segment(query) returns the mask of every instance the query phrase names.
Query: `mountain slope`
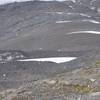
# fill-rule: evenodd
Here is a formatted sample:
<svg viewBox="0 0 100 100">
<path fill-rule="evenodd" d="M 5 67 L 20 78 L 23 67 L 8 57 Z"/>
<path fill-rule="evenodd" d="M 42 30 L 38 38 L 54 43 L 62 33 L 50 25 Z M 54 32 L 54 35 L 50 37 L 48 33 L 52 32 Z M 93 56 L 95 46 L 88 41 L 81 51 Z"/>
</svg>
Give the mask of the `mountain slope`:
<svg viewBox="0 0 100 100">
<path fill-rule="evenodd" d="M 95 12 L 96 11 L 89 8 L 90 7 L 77 3 L 72 5 L 67 2 L 60 2 L 54 1 L 50 2 L 34 1 L 35 2 L 30 1 L 32 2 L 18 3 L 14 3 L 0 6 L 1 11 L 0 18 L 0 36 L 1 34 L 0 41 L 0 49 L 4 49 L 4 50 L 8 49 L 21 50 L 25 50 L 29 51 L 42 49 L 45 50 L 56 50 L 60 49 L 65 51 L 76 50 L 88 50 L 92 49 L 99 48 L 99 35 L 88 34 L 71 34 L 70 35 L 67 33 L 72 32 L 83 31 L 83 32 L 86 31 L 100 31 L 99 18 L 98 20 L 99 14 Z M 64 23 L 65 22 L 59 23 L 61 21 L 67 21 Z M 82 12 L 78 11 L 81 10 Z"/>
</svg>

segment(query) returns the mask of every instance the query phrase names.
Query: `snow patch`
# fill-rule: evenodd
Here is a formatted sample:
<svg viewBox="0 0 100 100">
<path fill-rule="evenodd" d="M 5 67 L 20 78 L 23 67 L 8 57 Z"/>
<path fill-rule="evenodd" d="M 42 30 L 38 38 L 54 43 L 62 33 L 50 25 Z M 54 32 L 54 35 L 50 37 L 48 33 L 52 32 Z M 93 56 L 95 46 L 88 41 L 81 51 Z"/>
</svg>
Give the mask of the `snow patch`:
<svg viewBox="0 0 100 100">
<path fill-rule="evenodd" d="M 85 33 L 96 34 L 100 34 L 100 32 L 98 31 L 77 31 L 75 32 L 71 32 L 66 34 L 66 35 L 71 34 L 80 34 Z"/>
<path fill-rule="evenodd" d="M 89 22 L 97 24 L 100 24 L 100 22 L 99 21 L 91 20 L 81 20 L 84 22 Z"/>
<path fill-rule="evenodd" d="M 69 23 L 73 21 L 71 21 L 56 21 L 56 23 Z"/>
<path fill-rule="evenodd" d="M 63 14 L 63 12 L 54 12 L 58 14 Z"/>
<path fill-rule="evenodd" d="M 60 14 L 61 15 L 65 13 L 63 12 L 59 12 L 61 11 L 57 12 L 51 12 L 53 11 L 49 12 L 45 12 L 45 13 L 52 14 Z"/>
<path fill-rule="evenodd" d="M 74 15 L 72 16 L 79 15 L 85 17 L 91 18 L 91 16 L 87 14 L 81 13 L 65 13 L 68 15 Z"/>
<path fill-rule="evenodd" d="M 63 2 L 67 0 L 37 0 L 40 1 L 56 1 Z"/>
<path fill-rule="evenodd" d="M 45 61 L 48 62 L 48 61 L 56 63 L 62 63 L 71 61 L 76 59 L 78 57 L 52 57 L 48 58 L 41 58 L 31 59 L 27 59 L 17 60 L 20 61 L 26 61 L 24 62 L 32 61 L 45 62 Z"/>
<path fill-rule="evenodd" d="M 21 2 L 30 1 L 34 1 L 32 0 L 0 0 L 0 4 L 4 4 L 16 2 Z"/>
<path fill-rule="evenodd" d="M 0 0 L 0 4 L 4 4 L 16 2 L 21 2 L 32 1 L 36 1 L 34 0 Z M 60 2 L 69 1 L 69 0 L 36 0 L 39 1 L 56 1 Z M 73 2 L 75 2 L 75 0 L 71 0 Z"/>
<path fill-rule="evenodd" d="M 91 16 L 83 13 L 78 14 L 81 15 L 81 16 L 91 18 Z"/>
<path fill-rule="evenodd" d="M 100 24 L 100 22 L 98 21 L 86 19 L 84 20 L 77 20 L 73 21 L 67 20 L 69 21 L 66 20 L 62 21 L 64 20 L 60 21 L 56 21 L 56 23 L 65 23 L 78 22 L 88 22 L 96 24 Z"/>
</svg>

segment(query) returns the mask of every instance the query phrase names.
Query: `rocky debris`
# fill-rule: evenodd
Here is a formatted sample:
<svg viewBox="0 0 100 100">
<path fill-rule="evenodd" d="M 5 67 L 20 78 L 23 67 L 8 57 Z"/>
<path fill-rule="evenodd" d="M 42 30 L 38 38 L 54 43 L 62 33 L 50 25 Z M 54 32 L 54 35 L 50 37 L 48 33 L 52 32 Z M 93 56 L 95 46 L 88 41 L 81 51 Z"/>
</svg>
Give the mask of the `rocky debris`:
<svg viewBox="0 0 100 100">
<path fill-rule="evenodd" d="M 28 98 L 30 100 L 34 98 L 36 100 L 45 100 L 46 98 L 52 100 L 50 99 L 54 100 L 60 98 L 62 99 L 60 100 L 66 100 L 66 98 L 74 100 L 76 97 L 77 99 L 82 98 L 79 100 L 86 100 L 83 98 L 89 98 L 87 99 L 91 100 L 96 97 L 97 98 L 99 98 L 100 86 L 100 59 L 100 54 L 99 50 L 97 51 L 93 52 L 88 52 L 85 54 L 84 52 L 84 56 L 79 57 L 73 62 L 72 60 L 69 64 L 65 63 L 61 64 L 57 64 L 49 62 L 26 62 L 28 63 L 22 62 L 16 62 L 16 61 L 4 63 L 3 65 L 1 62 L 0 67 L 1 68 L 0 71 L 1 71 L 0 76 L 0 90 L 1 95 L 3 91 L 4 94 L 8 94 L 5 96 L 3 94 L 4 100 L 11 100 L 12 98 L 16 99 L 14 98 L 20 99 L 18 98 L 24 99 Z M 10 95 L 7 91 L 10 89 L 13 89 L 12 93 Z M 47 54 L 41 52 L 42 56 L 46 56 Z M 34 58 L 34 51 L 31 56 L 32 57 Z M 30 53 L 24 53 L 29 57 L 28 54 Z M 38 56 L 40 55 L 35 55 L 35 57 Z M 60 55 L 58 52 L 56 53 L 59 55 Z M 62 53 L 61 53 L 62 55 L 64 54 Z M 78 65 L 82 64 L 81 65 L 81 66 Z M 67 68 L 71 67 L 70 68 L 70 69 Z"/>
<path fill-rule="evenodd" d="M 57 100 L 61 99 L 62 100 L 76 100 L 74 99 L 81 100 L 87 100 L 85 99 L 92 100 L 99 100 L 100 94 L 100 65 L 99 65 L 97 66 L 96 66 L 84 68 L 77 69 L 69 72 L 59 73 L 61 74 L 56 74 L 56 76 L 55 77 L 41 80 L 33 81 L 35 82 L 30 82 L 24 85 L 17 89 L 9 90 L 3 91 L 5 92 L 0 92 L 0 94 L 4 99 L 1 100 L 24 100 L 33 100 L 31 99 L 38 100 L 54 100 L 58 99 Z"/>
<path fill-rule="evenodd" d="M 11 50 L 7 51 L 8 50 L 4 51 L 1 50 L 0 53 L 0 63 L 5 63 L 19 59 L 25 59 L 26 58 L 26 54 L 25 56 L 24 52 Z"/>
</svg>

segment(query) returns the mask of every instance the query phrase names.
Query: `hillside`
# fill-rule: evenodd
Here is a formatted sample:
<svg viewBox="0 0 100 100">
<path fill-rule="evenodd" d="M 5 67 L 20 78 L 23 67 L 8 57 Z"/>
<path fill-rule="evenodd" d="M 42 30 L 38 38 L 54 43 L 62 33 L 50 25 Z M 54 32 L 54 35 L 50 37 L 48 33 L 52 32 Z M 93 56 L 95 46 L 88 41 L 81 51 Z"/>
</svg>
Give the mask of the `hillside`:
<svg viewBox="0 0 100 100">
<path fill-rule="evenodd" d="M 100 11 L 99 13 L 100 1 L 98 0 L 67 0 L 63 2 L 53 1 L 39 1 L 17 2 L 11 3 L 3 5 L 0 5 L 0 100 L 99 100 L 100 96 Z M 43 61 L 45 60 L 40 61 L 40 59 L 47 59 L 52 57 L 53 58 L 61 57 L 65 57 L 67 58 L 71 57 L 76 59 L 59 63 L 50 60 Z"/>
</svg>

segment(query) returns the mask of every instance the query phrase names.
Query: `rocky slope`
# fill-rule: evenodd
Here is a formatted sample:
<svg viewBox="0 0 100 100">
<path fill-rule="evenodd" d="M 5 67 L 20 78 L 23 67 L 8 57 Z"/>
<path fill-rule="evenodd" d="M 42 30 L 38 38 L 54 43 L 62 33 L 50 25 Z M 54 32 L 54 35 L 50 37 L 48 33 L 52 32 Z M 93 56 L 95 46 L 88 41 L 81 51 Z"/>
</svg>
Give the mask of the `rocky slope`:
<svg viewBox="0 0 100 100">
<path fill-rule="evenodd" d="M 63 2 L 53 1 L 49 1 L 45 2 L 41 1 L 33 1 L 7 4 L 5 5 L 0 5 L 0 100 L 99 100 L 100 98 L 100 17 L 99 8 L 100 0 L 68 0 Z M 78 57 L 75 60 L 68 62 L 58 64 L 50 61 L 46 62 L 28 61 L 30 62 L 18 61 L 21 59 L 45 58 L 47 57 Z"/>
</svg>

